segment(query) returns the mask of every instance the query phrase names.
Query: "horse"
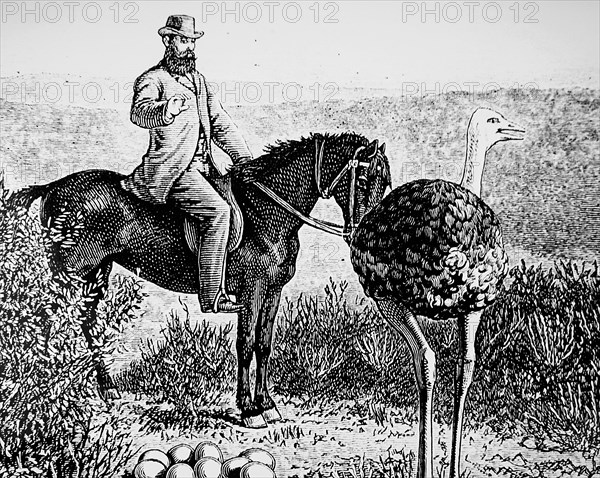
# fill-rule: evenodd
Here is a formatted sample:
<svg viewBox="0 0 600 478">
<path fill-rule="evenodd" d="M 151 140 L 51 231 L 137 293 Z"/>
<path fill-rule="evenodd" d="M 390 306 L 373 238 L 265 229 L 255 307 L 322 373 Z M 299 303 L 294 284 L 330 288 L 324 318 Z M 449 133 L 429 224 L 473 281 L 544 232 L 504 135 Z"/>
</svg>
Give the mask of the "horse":
<svg viewBox="0 0 600 478">
<path fill-rule="evenodd" d="M 352 231 L 367 211 L 378 203 L 391 183 L 389 162 L 385 154 L 385 144 L 351 132 L 335 134 L 312 133 L 297 140 L 279 141 L 266 147 L 263 155 L 234 164 L 226 176 L 242 214 L 245 227 L 237 248 L 228 252 L 226 264 L 226 287 L 245 307 L 238 315 L 236 346 L 238 362 L 236 402 L 243 426 L 250 428 L 264 427 L 282 418 L 268 390 L 268 365 L 272 347 L 272 332 L 283 286 L 294 277 L 299 245 L 298 233 L 304 222 L 350 241 Z M 31 186 L 17 192 L 15 201 L 27 208 L 40 197 L 40 219 L 52 230 L 64 231 L 69 238 L 68 244 L 56 242 L 49 245 L 49 263 L 54 274 L 69 274 L 84 283 L 89 298 L 82 326 L 83 333 L 91 350 L 99 350 L 93 334 L 98 303 L 105 294 L 111 269 L 114 263 L 165 289 L 181 293 L 198 293 L 197 258 L 185 238 L 184 225 L 186 214 L 170 203 L 159 205 L 146 203 L 119 185 L 124 175 L 109 170 L 87 170 L 75 173 L 48 184 Z M 319 198 L 333 197 L 343 212 L 344 226 L 338 226 L 309 216 Z M 98 357 L 95 368 L 100 393 L 106 400 L 118 394 L 109 376 L 106 364 Z M 254 354 L 256 358 L 255 392 L 252 397 L 249 371 Z"/>
</svg>

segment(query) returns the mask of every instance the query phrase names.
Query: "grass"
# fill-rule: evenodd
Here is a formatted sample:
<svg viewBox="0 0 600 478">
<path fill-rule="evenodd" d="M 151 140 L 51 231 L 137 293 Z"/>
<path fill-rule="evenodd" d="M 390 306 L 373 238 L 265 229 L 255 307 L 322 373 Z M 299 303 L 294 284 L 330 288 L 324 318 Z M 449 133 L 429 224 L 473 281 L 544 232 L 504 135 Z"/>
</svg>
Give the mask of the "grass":
<svg viewBox="0 0 600 478">
<path fill-rule="evenodd" d="M 109 418 L 95 402 L 95 382 L 92 371 L 93 358 L 80 335 L 81 311 L 86 303 L 77 290 L 51 280 L 43 254 L 45 236 L 31 215 L 5 207 L 2 212 L 2 290 L 0 335 L 2 422 L 0 470 L 22 478 L 44 476 L 94 478 L 106 478 L 133 455 L 126 428 Z M 511 270 L 509 283 L 494 305 L 485 312 L 478 336 L 478 364 L 466 417 L 476 426 L 485 423 L 501 435 L 526 434 L 542 448 L 592 452 L 600 446 L 598 403 L 600 352 L 600 278 L 597 266 L 567 262 L 548 270 L 523 264 Z M 395 422 L 415 422 L 416 392 L 411 358 L 402 339 L 390 329 L 368 302 L 346 298 L 346 284 L 331 282 L 320 296 L 301 296 L 294 302 L 289 301 L 280 311 L 271 370 L 274 390 L 291 399 L 299 399 L 306 409 L 341 400 L 354 401 L 354 415 L 366 417 L 393 435 Z M 202 409 L 220 406 L 234 391 L 235 363 L 229 327 L 217 328 L 203 321 L 193 326 L 186 308 L 182 317 L 173 312 L 161 339 L 146 341 L 142 357 L 114 379 L 120 389 L 174 405 L 175 425 L 203 415 Z M 425 332 L 439 359 L 435 409 L 438 420 L 449 421 L 456 359 L 456 330 L 453 321 L 424 323 Z M 392 452 L 375 459 L 366 456 L 322 466 L 313 476 L 389 478 L 413 476 L 415 458 L 410 452 Z M 141 295 L 139 284 L 118 276 L 100 309 L 100 329 L 112 330 L 105 342 L 105 354 L 111 351 L 119 331 L 133 317 Z M 267 434 L 265 442 L 276 444 L 304 439 L 303 428 L 290 425 Z M 447 475 L 447 462 L 441 460 L 437 476 Z M 544 472 L 556 465 L 535 463 L 534 468 Z M 391 406 L 400 406 L 403 414 L 391 413 Z M 573 472 L 588 473 L 570 462 Z"/>
<path fill-rule="evenodd" d="M 348 284 L 332 282 L 326 287 L 324 297 L 301 295 L 294 304 L 290 301 L 282 308 L 274 339 L 274 352 L 269 366 L 275 392 L 303 398 L 309 406 L 321 399 L 333 400 L 356 399 L 373 394 L 376 399 L 402 400 L 404 389 L 413 389 L 412 376 L 403 374 L 411 359 L 401 344 L 401 339 L 395 336 L 373 308 L 362 303 L 349 303 L 344 295 Z M 408 401 L 403 402 L 410 406 Z"/>
<path fill-rule="evenodd" d="M 290 425 L 280 429 L 269 430 L 267 435 L 264 440 L 273 444 L 280 445 L 284 446 L 286 440 L 296 440 L 300 438 L 305 436 L 303 429 L 297 425 Z"/>
<path fill-rule="evenodd" d="M 274 341 L 274 351 L 270 369 L 275 391 L 282 394 L 303 398 L 309 406 L 320 400 L 354 400 L 365 403 L 370 415 L 382 421 L 380 405 L 400 406 L 410 411 L 416 410 L 416 388 L 411 355 L 401 336 L 393 330 L 371 305 L 364 302 L 350 301 L 345 297 L 346 285 L 332 282 L 324 289 L 324 296 L 300 296 L 295 303 L 289 302 L 282 309 Z M 456 330 L 451 322 L 429 324 L 424 330 L 438 357 L 438 390 L 446 409 L 451 406 L 452 399 Z"/>
<path fill-rule="evenodd" d="M 223 396 L 230 394 L 234 389 L 234 384 L 236 361 L 232 351 L 232 342 L 229 334 L 233 328 L 228 326 L 217 329 L 205 321 L 192 325 L 187 308 L 184 308 L 184 319 L 180 318 L 176 312 L 172 312 L 162 333 L 163 337 L 157 340 L 149 339 L 143 344 L 142 358 L 134 362 L 125 370 L 115 377 L 114 382 L 120 390 L 137 394 L 143 394 L 157 401 L 172 404 L 179 413 L 188 413 L 195 416 L 200 409 L 221 404 Z"/>
<path fill-rule="evenodd" d="M 377 460 L 370 459 L 363 456 L 359 456 L 326 466 L 310 475 L 311 478 L 412 478 L 416 472 L 416 458 L 414 452 L 406 452 L 404 449 L 399 451 L 395 450 L 388 451 L 387 455 L 379 457 Z"/>
</svg>

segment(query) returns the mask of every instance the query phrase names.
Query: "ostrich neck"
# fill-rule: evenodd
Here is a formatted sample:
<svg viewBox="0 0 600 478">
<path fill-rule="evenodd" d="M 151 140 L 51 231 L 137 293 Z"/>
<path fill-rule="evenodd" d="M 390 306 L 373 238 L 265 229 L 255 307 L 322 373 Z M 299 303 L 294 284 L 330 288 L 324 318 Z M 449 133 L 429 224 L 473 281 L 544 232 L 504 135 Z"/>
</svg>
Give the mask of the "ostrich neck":
<svg viewBox="0 0 600 478">
<path fill-rule="evenodd" d="M 464 188 L 468 189 L 478 196 L 481 196 L 482 179 L 487 150 L 479 143 L 477 135 L 468 135 L 467 143 L 467 147 L 464 171 L 461 184 Z"/>
</svg>

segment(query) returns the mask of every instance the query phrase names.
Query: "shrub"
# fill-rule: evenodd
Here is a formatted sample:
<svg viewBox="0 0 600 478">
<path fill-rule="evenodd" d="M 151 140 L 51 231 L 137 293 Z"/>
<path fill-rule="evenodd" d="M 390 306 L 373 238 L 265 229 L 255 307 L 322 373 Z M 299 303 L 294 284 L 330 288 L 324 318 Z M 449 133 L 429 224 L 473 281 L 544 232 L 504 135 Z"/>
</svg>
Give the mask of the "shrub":
<svg viewBox="0 0 600 478">
<path fill-rule="evenodd" d="M 400 400 L 405 403 L 405 390 L 413 391 L 412 374 L 407 380 L 403 371 L 410 359 L 402 338 L 392 331 L 371 306 L 365 306 L 362 302 L 349 305 L 345 297 L 346 283 L 337 284 L 331 281 L 324 291 L 324 298 L 300 296 L 295 304 L 289 301 L 283 309 L 277 327 L 274 342 L 274 351 L 270 366 L 275 391 L 303 398 L 309 403 L 320 398 L 355 399 L 374 395 L 382 401 Z"/>
<path fill-rule="evenodd" d="M 92 419 L 104 411 L 97 401 L 96 380 L 93 366 L 95 358 L 86 345 L 80 329 L 86 300 L 80 287 L 74 287 L 66 275 L 62 280 L 51 276 L 45 251 L 46 242 L 51 240 L 49 232 L 41 228 L 39 218 L 22 208 L 14 207 L 0 180 L 0 310 L 0 475 L 96 478 L 114 476 L 114 471 L 122 462 L 111 452 L 118 451 L 123 459 L 128 459 L 129 448 L 122 433 Z M 122 440 L 118 450 L 97 446 L 106 434 Z M 110 467 L 96 469 L 93 465 L 102 453 L 112 453 Z M 135 304 L 135 299 L 130 296 L 118 309 L 127 314 Z M 116 303 L 109 299 L 110 304 L 105 305 L 105 322 L 110 322 Z"/>
<path fill-rule="evenodd" d="M 167 323 L 166 329 L 162 330 L 163 338 L 159 340 L 148 339 L 142 346 L 142 358 L 134 362 L 114 379 L 119 389 L 147 396 L 173 404 L 178 410 L 194 413 L 198 408 L 211 406 L 221 403 L 222 397 L 234 390 L 234 379 L 236 371 L 236 360 L 232 350 L 232 342 L 228 334 L 233 330 L 230 325 L 217 329 L 204 320 L 192 326 L 188 309 L 184 307 L 185 319 L 181 320 L 176 312 L 172 311 Z"/>
<path fill-rule="evenodd" d="M 101 344 L 99 351 L 100 358 L 108 368 L 112 365 L 112 356 L 119 348 L 119 340 L 122 335 L 125 326 L 139 315 L 140 303 L 148 294 L 143 291 L 141 282 L 135 278 L 118 274 L 113 274 L 110 280 L 110 285 L 103 300 L 99 301 L 95 327 L 90 331 L 95 340 Z"/>
<path fill-rule="evenodd" d="M 511 271 L 512 284 L 485 315 L 480 331 L 480 360 L 472 400 L 477 415 L 487 417 L 499 429 L 511 424 L 541 440 L 550 439 L 569 449 L 584 449 L 600 445 L 600 286 L 597 263 L 591 266 L 560 263 L 553 270 L 545 271 L 538 267 L 526 267 L 524 263 Z"/>
<path fill-rule="evenodd" d="M 304 398 L 309 402 L 324 396 L 340 395 L 341 390 L 335 386 L 342 380 L 344 372 L 348 373 L 349 355 L 353 341 L 359 337 L 361 331 L 358 313 L 350 309 L 344 298 L 346 284 L 338 285 L 332 282 L 325 290 L 325 296 L 323 300 L 318 297 L 300 295 L 295 304 L 288 300 L 282 311 L 282 316 L 275 330 L 273 356 L 270 362 L 271 375 L 277 392 Z"/>
<path fill-rule="evenodd" d="M 282 323 L 278 324 L 274 340 L 274 351 L 270 366 L 277 391 L 295 396 L 314 397 L 333 392 L 334 374 L 338 374 L 346 359 L 347 341 L 350 335 L 357 332 L 351 330 L 355 323 L 345 303 L 339 303 L 344 291 L 344 285 L 338 296 L 337 287 L 333 283 L 323 302 L 319 302 L 317 297 L 307 297 L 300 295 L 295 306 L 289 299 L 283 311 Z"/>
</svg>

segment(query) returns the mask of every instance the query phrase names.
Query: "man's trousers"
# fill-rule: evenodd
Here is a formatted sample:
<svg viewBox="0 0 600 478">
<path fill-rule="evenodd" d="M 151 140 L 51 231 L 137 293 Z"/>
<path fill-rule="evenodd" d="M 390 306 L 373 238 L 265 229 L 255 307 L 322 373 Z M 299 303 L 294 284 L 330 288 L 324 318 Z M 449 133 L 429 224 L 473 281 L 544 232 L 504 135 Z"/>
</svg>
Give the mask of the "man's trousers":
<svg viewBox="0 0 600 478">
<path fill-rule="evenodd" d="M 185 171 L 177 180 L 170 191 L 170 199 L 174 201 L 175 205 L 195 218 L 198 228 L 199 303 L 203 312 L 210 312 L 214 310 L 215 301 L 224 284 L 226 249 L 229 236 L 231 208 L 227 203 L 204 176 L 205 166 L 201 161 L 194 159 Z"/>
</svg>

